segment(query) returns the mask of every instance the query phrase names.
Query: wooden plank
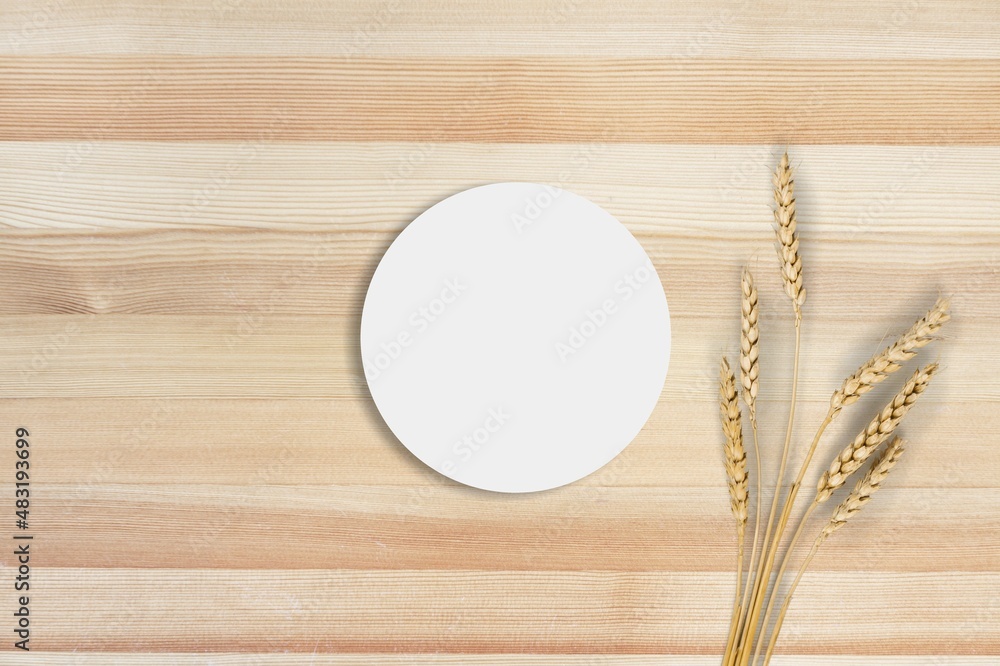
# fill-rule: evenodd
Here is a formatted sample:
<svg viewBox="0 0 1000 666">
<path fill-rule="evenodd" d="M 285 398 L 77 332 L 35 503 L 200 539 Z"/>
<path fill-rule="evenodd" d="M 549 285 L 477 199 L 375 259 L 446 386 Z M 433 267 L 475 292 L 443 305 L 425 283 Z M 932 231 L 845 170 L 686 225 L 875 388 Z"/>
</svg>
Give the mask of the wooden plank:
<svg viewBox="0 0 1000 666">
<path fill-rule="evenodd" d="M 0 61 L 0 77 L 7 92 L 0 99 L 0 140 L 300 140 L 457 141 L 482 142 L 592 142 L 906 144 L 990 145 L 1000 140 L 1000 59 L 938 60 L 692 60 L 681 67 L 662 59 L 473 58 L 463 59 L 399 58 L 191 57 L 13 56 Z"/>
<path fill-rule="evenodd" d="M 642 57 L 668 58 L 679 64 L 698 58 L 940 58 L 999 57 L 1000 47 L 995 37 L 1000 18 L 995 4 L 977 1 L 872 3 L 859 0 L 796 3 L 705 0 L 695 3 L 667 3 L 651 0 L 612 4 L 599 0 L 508 0 L 501 4 L 456 5 L 452 3 L 344 0 L 319 6 L 307 0 L 267 3 L 232 0 L 121 4 L 89 0 L 23 0 L 0 7 L 0 55 L 64 54 L 255 55 L 480 57 L 484 55 Z"/>
<path fill-rule="evenodd" d="M 260 325 L 242 335 L 239 316 L 71 315 L 10 315 L 0 322 L 0 333 L 7 343 L 0 350 L 0 398 L 63 397 L 327 398 L 362 395 L 366 389 L 357 343 L 357 320 L 317 315 L 274 315 L 261 318 Z M 709 396 L 714 387 L 710 377 L 731 336 L 723 329 L 706 335 L 703 321 L 693 317 L 674 317 L 672 324 L 672 362 L 664 399 L 688 399 L 696 386 Z M 848 340 L 826 320 L 809 330 L 808 380 L 799 392 L 804 400 L 824 400 L 874 350 L 886 324 L 873 325 L 859 353 L 859 341 Z M 926 402 L 940 404 L 946 400 L 993 401 L 1000 392 L 993 378 L 997 352 L 980 352 L 975 335 L 986 335 L 996 327 L 989 321 L 968 321 L 962 329 L 970 333 L 941 348 L 942 359 L 962 364 L 963 371 L 943 374 L 938 391 L 927 393 Z M 777 373 L 768 388 L 780 396 L 786 394 L 790 378 Z M 792 337 L 788 331 L 774 331 L 772 345 L 786 349 Z M 924 309 L 906 317 L 908 326 Z M 848 364 L 839 360 L 849 355 L 857 360 Z M 37 370 L 30 359 L 41 357 Z M 840 371 L 826 370 L 835 362 Z"/>
<path fill-rule="evenodd" d="M 0 225 L 33 229 L 87 230 L 228 229 L 339 232 L 305 241 L 329 240 L 338 263 L 376 260 L 400 230 L 426 208 L 461 189 L 506 179 L 547 183 L 575 191 L 606 208 L 638 235 L 669 235 L 677 250 L 666 255 L 675 260 L 701 256 L 714 261 L 758 252 L 763 260 L 770 258 L 770 171 L 786 145 L 685 145 L 621 144 L 599 141 L 583 144 L 501 144 L 345 142 L 285 143 L 270 140 L 251 143 L 145 142 L 0 142 Z M 883 242 L 886 234 L 903 235 L 922 253 L 928 244 L 953 243 L 957 260 L 980 245 L 979 235 L 991 243 L 1000 217 L 1000 146 L 965 147 L 936 144 L 916 146 L 787 146 L 795 156 L 799 214 L 805 237 L 824 239 L 803 249 L 810 252 L 869 252 L 868 247 L 830 247 L 831 242 Z M 85 238 L 100 263 L 129 259 L 129 253 L 175 252 L 190 244 L 188 261 L 194 264 L 201 246 L 183 237 L 162 236 L 146 241 L 141 237 Z M 296 252 L 296 237 L 283 234 L 255 237 L 249 234 L 232 238 L 241 259 L 253 267 Z M 34 261 L 73 259 L 89 253 L 79 235 L 33 237 L 3 236 L 4 243 L 38 251 Z M 201 236 L 214 254 L 227 251 L 208 234 Z M 905 265 L 907 255 L 900 253 L 893 263 Z"/>
<path fill-rule="evenodd" d="M 272 567 L 279 552 L 282 570 L 349 569 L 361 571 L 406 570 L 690 572 L 732 574 L 736 535 L 723 488 L 595 486 L 572 487 L 545 497 L 524 496 L 496 497 L 438 479 L 407 487 L 307 485 L 274 485 L 265 474 L 284 465 L 279 448 L 269 466 L 259 470 L 265 481 L 236 486 L 203 484 L 153 484 L 119 485 L 91 478 L 69 485 L 44 483 L 33 506 L 33 523 L 44 538 L 45 567 L 180 569 L 264 569 Z M 1000 574 L 996 511 L 1000 490 L 906 487 L 905 479 L 897 479 L 871 505 L 871 512 L 829 541 L 815 561 L 812 571 L 938 574 L 941 560 L 950 561 L 949 573 Z M 808 533 L 817 535 L 836 504 L 820 509 Z M 624 461 L 615 464 L 626 479 L 632 468 Z M 7 552 L 0 561 L 11 567 L 15 558 Z M 326 459 L 335 461 L 339 450 L 333 446 Z"/>
<path fill-rule="evenodd" d="M 116 484 L 300 485 L 371 486 L 415 495 L 420 488 L 437 493 L 453 485 L 443 477 L 431 473 L 400 446 L 384 424 L 364 392 L 358 391 L 354 396 L 337 399 L 214 398 L 44 398 L 8 400 L 0 406 L 5 421 L 28 424 L 46 443 L 38 452 L 47 482 L 98 490 L 102 484 Z M 722 492 L 721 443 L 711 385 L 706 382 L 684 397 L 679 394 L 655 409 L 646 425 L 609 473 L 592 475 L 573 484 L 589 488 L 712 488 Z M 932 391 L 946 391 L 936 383 L 910 415 L 912 445 L 907 464 L 894 473 L 894 486 L 918 489 L 991 489 L 1000 469 L 992 438 L 994 400 L 945 402 Z M 885 390 L 868 396 L 830 428 L 819 454 L 832 458 L 885 400 Z M 771 397 L 761 400 L 761 434 L 770 454 L 783 433 L 784 401 Z M 800 435 L 818 424 L 826 407 L 825 399 L 801 403 Z M 765 456 L 765 473 L 771 477 L 777 474 L 776 455 Z M 995 512 L 985 511 L 983 518 L 996 517 Z M 935 380 L 949 381 L 946 371 Z M 769 397 L 779 392 L 767 386 Z"/>
<path fill-rule="evenodd" d="M 133 653 L 92 652 L 72 654 L 72 664 L 79 666 L 326 666 L 368 666 L 374 664 L 436 665 L 539 666 L 563 666 L 569 661 L 595 666 L 717 666 L 718 656 L 679 655 L 595 655 L 476 654 L 364 653 L 321 654 L 316 652 L 295 654 L 281 653 L 214 653 L 207 655 L 180 653 Z M 858 663 L 858 656 L 841 657 L 793 654 L 774 656 L 771 663 L 775 666 L 852 666 Z M 935 666 L 995 666 L 993 656 L 933 656 Z M 926 666 L 928 656 L 864 657 L 864 663 L 869 666 Z M 64 664 L 70 657 L 63 653 L 53 651 L 20 657 L 20 663 L 47 665 Z M 0 653 L 0 664 L 4 662 Z"/>
<path fill-rule="evenodd" d="M 39 639 L 38 649 L 128 652 L 204 650 L 226 652 L 420 652 L 429 653 L 644 654 L 659 653 L 715 655 L 727 621 L 727 609 L 714 600 L 731 594 L 732 575 L 690 572 L 612 573 L 608 572 L 354 571 L 332 570 L 77 569 L 47 568 L 45 594 L 39 594 L 34 610 L 50 627 Z M 840 654 L 981 655 L 999 649 L 993 629 L 999 617 L 994 591 L 1000 583 L 999 574 L 828 573 L 820 571 L 805 578 L 787 621 L 798 630 L 785 635 L 781 651 L 806 654 Z M 870 603 L 896 610 L 872 621 Z M 237 622 L 242 630 L 235 636 L 230 622 Z M 830 589 L 838 590 L 835 604 L 830 602 Z"/>
</svg>

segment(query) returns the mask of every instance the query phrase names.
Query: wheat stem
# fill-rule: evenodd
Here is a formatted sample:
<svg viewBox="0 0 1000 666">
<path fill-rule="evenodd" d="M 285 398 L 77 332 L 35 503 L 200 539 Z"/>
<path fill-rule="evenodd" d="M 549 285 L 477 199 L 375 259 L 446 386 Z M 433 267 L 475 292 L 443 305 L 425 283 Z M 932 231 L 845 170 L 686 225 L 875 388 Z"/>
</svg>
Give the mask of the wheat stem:
<svg viewBox="0 0 1000 666">
<path fill-rule="evenodd" d="M 784 554 L 769 597 L 763 620 L 761 624 L 764 631 L 766 631 L 782 579 L 790 559 L 789 555 L 793 552 L 796 546 L 805 526 L 818 504 L 815 501 L 810 504 L 797 527 Z M 763 645 L 763 641 L 758 641 L 751 663 L 756 663 Z"/>
<path fill-rule="evenodd" d="M 740 569 L 740 564 L 743 558 L 738 552 L 737 557 L 738 561 L 737 568 L 737 577 L 738 581 L 736 591 L 736 595 L 730 621 L 730 628 L 726 648 L 723 659 L 723 664 L 727 664 L 733 651 L 733 642 L 740 610 L 740 592 L 739 579 L 741 578 Z"/>
<path fill-rule="evenodd" d="M 764 539 L 763 553 L 755 581 L 748 614 L 744 622 L 738 650 L 741 655 L 736 663 L 740 666 L 747 666 L 757 629 L 757 622 L 767 589 L 771 570 L 780 539 L 781 527 L 772 532 L 778 501 L 786 467 L 793 427 L 797 396 L 801 339 L 802 306 L 806 298 L 806 291 L 803 285 L 802 261 L 798 251 L 797 221 L 792 172 L 786 151 L 772 177 L 775 206 L 774 214 L 777 249 L 781 266 L 781 274 L 785 292 L 792 302 L 795 319 L 795 341 L 792 382 L 788 423 L 768 524 Z"/>
<path fill-rule="evenodd" d="M 785 529 L 803 480 L 805 472 L 808 467 L 825 430 L 834 418 L 828 413 L 815 434 L 799 472 L 790 489 L 784 504 L 774 540 L 774 546 L 775 554 Z M 796 531 L 791 544 L 782 557 L 781 565 L 770 594 L 770 598 L 762 625 L 765 630 L 781 578 L 786 566 L 787 559 L 802 528 L 812 509 L 811 506 Z M 756 661 L 760 646 L 758 646 L 754 656 L 754 661 Z M 768 595 L 765 587 L 764 596 Z"/>
<path fill-rule="evenodd" d="M 734 603 L 734 607 L 739 606 L 741 595 L 741 586 L 743 566 L 744 550 L 744 535 L 740 534 L 738 538 L 737 557 L 737 566 L 736 587 Z"/>
<path fill-rule="evenodd" d="M 779 634 L 793 595 L 804 573 L 816 554 L 822 541 L 818 539 L 814 543 L 799 569 L 782 605 L 764 657 L 764 666 L 767 666 L 770 662 L 775 643 Z M 756 652 L 754 658 L 756 660 L 758 656 Z"/>
<path fill-rule="evenodd" d="M 758 294 L 754 284 L 752 273 L 745 266 L 741 278 L 741 329 L 740 362 L 743 399 L 748 408 L 751 424 L 756 470 L 756 505 L 751 554 L 747 570 L 747 580 L 744 586 L 740 612 L 736 622 L 737 627 L 742 625 L 750 600 L 749 594 L 752 584 L 755 580 L 754 573 L 758 555 L 758 545 L 761 541 L 762 479 L 762 471 L 756 415 L 756 399 L 759 389 L 759 317 Z"/>
<path fill-rule="evenodd" d="M 774 495 L 762 552 L 767 554 L 761 560 L 757 578 L 755 582 L 748 614 L 745 621 L 738 650 L 741 656 L 736 663 L 740 666 L 746 666 L 750 658 L 757 629 L 757 623 L 768 585 L 775 555 L 780 541 L 781 525 L 772 533 L 771 528 L 776 511 L 782 481 L 785 472 L 794 419 L 798 382 L 801 333 L 800 319 L 797 317 L 795 324 L 795 341 L 792 382 L 789 415 L 785 438 Z M 786 522 L 784 515 L 782 523 Z"/>
<path fill-rule="evenodd" d="M 834 394 L 828 413 L 813 439 L 785 502 L 775 539 L 780 540 L 804 477 L 825 429 L 845 406 L 857 401 L 859 397 L 900 367 L 899 363 L 913 357 L 918 349 L 929 343 L 937 332 L 950 318 L 947 299 L 939 299 L 934 307 L 891 345 L 859 368 Z M 798 526 L 792 540 L 784 553 L 767 606 L 762 625 L 766 627 L 788 561 L 807 518 L 816 505 L 826 500 L 844 481 L 854 471 L 860 467 L 875 448 L 887 439 L 902 417 L 926 386 L 937 367 L 935 363 L 918 370 L 904 388 L 835 461 L 831 470 L 838 469 L 830 484 L 830 472 L 824 475 L 828 485 L 821 484 L 817 497 Z M 758 645 L 753 661 L 757 661 Z"/>
<path fill-rule="evenodd" d="M 877 491 L 888 474 L 898 461 L 905 448 L 905 441 L 896 436 L 873 463 L 863 478 L 859 480 L 852 492 L 835 510 L 827 524 L 821 532 L 800 568 L 786 597 L 768 642 L 768 648 L 765 654 L 764 666 L 768 665 L 794 592 L 803 574 L 820 546 L 829 536 L 842 527 L 867 504 L 873 494 Z M 806 517 L 821 502 L 818 498 L 811 505 Z"/>
<path fill-rule="evenodd" d="M 819 482 L 813 505 L 823 503 L 845 482 L 847 478 L 863 465 L 870 455 L 885 441 L 889 438 L 901 420 L 927 386 L 938 367 L 936 362 L 917 370 L 895 397 L 873 419 L 868 425 L 834 460 Z M 789 492 L 774 539 L 776 545 L 785 528 L 803 478 L 824 429 L 835 417 L 832 407 L 813 441 L 797 478 Z M 789 556 L 795 544 L 795 538 L 785 552 L 773 587 L 763 623 L 765 628 Z M 800 522 L 796 532 L 800 531 L 804 523 Z"/>
<path fill-rule="evenodd" d="M 785 530 L 798 493 L 801 488 L 805 472 L 808 467 L 815 452 L 819 441 L 832 420 L 832 416 L 828 414 L 824 419 L 814 436 L 799 472 L 791 486 L 782 509 L 775 535 L 773 540 L 774 548 L 768 570 L 768 578 L 773 566 L 773 559 L 776 554 L 781 537 Z M 786 550 L 782 558 L 778 574 L 772 587 L 762 627 L 766 628 L 768 619 L 775 595 L 785 568 L 787 559 L 796 539 L 793 536 L 793 542 Z M 768 594 L 766 587 L 763 592 L 762 605 Z M 798 533 L 805 521 L 802 521 L 796 531 Z M 757 657 L 755 653 L 754 662 Z"/>
</svg>

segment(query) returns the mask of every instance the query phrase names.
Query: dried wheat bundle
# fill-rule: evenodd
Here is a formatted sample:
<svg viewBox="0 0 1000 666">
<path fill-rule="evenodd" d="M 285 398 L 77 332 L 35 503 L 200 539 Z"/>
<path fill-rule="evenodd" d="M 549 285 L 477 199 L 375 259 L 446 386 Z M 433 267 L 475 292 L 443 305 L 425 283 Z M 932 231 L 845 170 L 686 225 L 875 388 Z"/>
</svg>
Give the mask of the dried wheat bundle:
<svg viewBox="0 0 1000 666">
<path fill-rule="evenodd" d="M 773 173 L 774 219 L 781 281 L 794 313 L 795 338 L 789 416 L 767 527 L 761 524 L 760 450 L 758 446 L 756 402 L 760 387 L 759 310 L 758 294 L 751 272 L 745 268 L 741 277 L 741 311 L 739 385 L 752 432 L 757 476 L 756 515 L 750 560 L 743 578 L 744 543 L 750 507 L 749 483 L 736 378 L 725 358 L 720 373 L 720 406 L 731 507 L 737 523 L 738 548 L 736 595 L 722 666 L 746 666 L 759 660 L 764 646 L 763 664 L 768 665 L 793 593 L 820 545 L 859 512 L 877 491 L 904 451 L 904 441 L 893 434 L 940 368 L 933 362 L 915 371 L 893 398 L 832 461 L 817 484 L 817 491 L 779 559 L 779 547 L 789 524 L 797 496 L 826 427 L 848 406 L 855 402 L 918 354 L 919 350 L 938 338 L 940 330 L 950 319 L 947 299 L 940 297 L 931 309 L 887 347 L 864 363 L 833 393 L 827 413 L 808 446 L 804 460 L 783 501 L 779 501 L 789 452 L 796 404 L 803 308 L 806 298 L 799 244 L 792 168 L 786 153 Z M 818 534 L 785 598 L 774 627 L 766 641 L 763 632 L 768 627 L 779 587 L 792 553 L 816 508 L 832 497 L 877 452 L 874 461 Z M 772 583 L 772 572 L 777 564 L 779 569 Z"/>
</svg>

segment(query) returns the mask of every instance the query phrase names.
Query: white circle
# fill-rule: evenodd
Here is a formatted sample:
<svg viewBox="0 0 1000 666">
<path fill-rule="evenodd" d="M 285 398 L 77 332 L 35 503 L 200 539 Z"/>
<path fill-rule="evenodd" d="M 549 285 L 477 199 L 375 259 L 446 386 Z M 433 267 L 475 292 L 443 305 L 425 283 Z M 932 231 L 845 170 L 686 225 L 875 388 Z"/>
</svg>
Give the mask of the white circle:
<svg viewBox="0 0 1000 666">
<path fill-rule="evenodd" d="M 478 488 L 503 492 L 530 492 L 562 486 L 593 473 L 618 455 L 639 432 L 658 400 L 666 376 L 670 345 L 669 313 L 663 287 L 645 251 L 623 225 L 591 201 L 557 188 L 531 183 L 500 183 L 466 190 L 433 206 L 410 224 L 388 248 L 373 277 L 366 296 L 361 323 L 361 350 L 365 375 L 376 406 L 392 432 L 422 462 L 454 480 Z"/>
</svg>

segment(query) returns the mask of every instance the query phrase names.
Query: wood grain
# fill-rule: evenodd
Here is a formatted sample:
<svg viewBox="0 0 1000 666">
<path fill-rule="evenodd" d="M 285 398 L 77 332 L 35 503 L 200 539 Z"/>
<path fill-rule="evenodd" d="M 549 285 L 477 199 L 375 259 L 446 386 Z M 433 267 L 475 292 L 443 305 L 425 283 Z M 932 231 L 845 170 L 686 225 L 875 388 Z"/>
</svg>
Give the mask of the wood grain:
<svg viewBox="0 0 1000 666">
<path fill-rule="evenodd" d="M 945 369 L 907 421 L 908 457 L 865 516 L 824 545 L 792 606 L 774 666 L 984 666 L 1000 660 L 1000 456 L 995 434 L 1000 427 L 1000 225 L 1000 8 L 991 2 L 691 3 L 517 0 L 501 3 L 336 2 L 21 0 L 0 7 L 0 423 L 32 429 L 35 545 L 32 654 L 27 658 L 0 641 L 0 664 L 600 664 L 702 666 L 717 664 L 731 596 L 733 546 L 714 397 L 718 354 L 736 349 L 739 269 L 755 266 L 761 295 L 763 374 L 759 412 L 767 478 L 774 478 L 789 386 L 791 330 L 771 248 L 769 170 L 787 146 L 798 169 L 796 186 L 808 290 L 798 440 L 809 436 L 838 382 L 944 292 L 954 298 L 947 343 L 926 350 Z M 651 256 L 669 298 L 673 325 L 671 368 L 658 406 L 638 438 L 610 466 L 569 487 L 529 496 L 499 496 L 463 487 L 428 471 L 393 438 L 370 401 L 360 367 L 357 333 L 365 289 L 378 260 L 398 232 L 426 207 L 466 187 L 504 180 L 546 181 L 589 197 L 624 222 Z M 887 381 L 831 428 L 818 457 L 830 457 L 896 388 Z M 0 557 L 5 581 L 15 561 L 7 548 Z M 12 497 L 12 479 L 0 474 L 0 497 Z"/>
<path fill-rule="evenodd" d="M 102 0 L 51 1 L 23 0 L 0 7 L 0 52 L 6 55 L 93 54 L 217 55 L 406 56 L 531 56 L 540 55 L 668 58 L 673 61 L 703 58 L 932 58 L 997 58 L 1000 52 L 994 29 L 999 9 L 991 3 L 973 0 L 927 3 L 874 3 L 852 0 L 832 4 L 813 0 L 799 3 L 708 0 L 696 3 L 667 3 L 644 0 L 612 5 L 602 0 L 515 0 L 469 5 L 441 2 L 407 3 L 394 1 L 345 0 L 319 5 L 311 0 L 270 3 L 241 0 L 174 0 L 168 3 L 136 3 L 115 10 Z"/>
<path fill-rule="evenodd" d="M 193 227 L 203 231 L 262 229 L 324 233 L 308 240 L 368 241 L 355 252 L 332 241 L 321 248 L 374 265 L 393 237 L 361 234 L 399 231 L 425 208 L 466 187 L 507 179 L 530 180 L 566 187 L 599 203 L 637 232 L 654 236 L 669 228 L 669 243 L 647 252 L 679 250 L 666 256 L 697 262 L 738 257 L 742 261 L 770 244 L 770 172 L 781 146 L 622 144 L 606 140 L 574 145 L 348 142 L 288 143 L 266 140 L 253 142 L 0 142 L 0 210 L 4 226 L 29 228 L 158 230 Z M 1000 146 L 966 147 L 933 143 L 919 146 L 795 146 L 798 204 L 813 234 L 822 233 L 825 241 L 805 250 L 849 255 L 854 243 L 878 243 L 895 233 L 906 233 L 913 243 L 939 245 L 935 261 L 962 262 L 965 251 L 981 252 L 968 268 L 976 269 L 988 251 L 968 230 L 992 240 L 1000 210 L 995 185 L 1000 178 Z M 269 260 L 297 239 L 283 234 L 269 235 L 248 250 Z M 83 244 L 72 236 L 22 241 L 21 246 L 43 243 Z M 126 237 L 99 237 L 86 243 L 139 243 Z M 150 253 L 177 246 L 163 235 Z M 902 267 L 910 262 L 902 255 L 883 259 Z M 724 235 L 739 244 L 704 243 Z M 236 247 L 243 247 L 255 237 L 245 232 Z M 225 242 L 214 242 L 211 254 L 225 251 Z M 67 247 L 55 253 L 58 260 L 71 256 Z M 914 233 L 928 229 L 937 234 L 925 238 Z M 939 203 L 951 195 L 948 209 Z"/>
<path fill-rule="evenodd" d="M 403 59 L 347 58 L 145 58 L 96 56 L 14 56 L 0 62 L 6 93 L 0 100 L 0 139 L 143 140 L 336 140 L 522 142 L 595 142 L 771 143 L 775 142 L 907 144 L 911 143 L 984 144 L 995 138 L 1000 120 L 1000 59 L 895 61 L 807 60 L 694 60 L 679 64 L 659 59 L 595 60 L 469 58 L 460 61 L 411 57 Z"/>
<path fill-rule="evenodd" d="M 257 666 L 293 664 L 297 666 L 355 666 L 372 663 L 376 658 L 380 664 L 498 664 L 502 666 L 552 666 L 566 663 L 567 655 L 479 654 L 417 654 L 381 653 L 374 658 L 370 652 L 329 654 L 315 652 L 295 654 L 269 652 L 240 654 L 217 652 L 212 654 L 211 663 L 226 666 L 250 664 Z M 716 656 L 684 655 L 680 657 L 660 654 L 644 655 L 575 654 L 571 657 L 575 663 L 597 666 L 611 665 L 622 666 L 714 666 L 720 659 Z M 205 657 L 180 652 L 133 654 L 95 651 L 73 655 L 73 664 L 88 666 L 94 664 L 120 666 L 143 666 L 147 664 L 177 664 L 181 666 L 205 663 Z M 770 662 L 776 666 L 793 666 L 807 662 L 814 666 L 847 666 L 858 663 L 858 656 L 841 657 L 812 655 L 804 658 L 799 655 L 788 657 L 777 655 Z M 924 666 L 928 661 L 923 657 L 898 657 L 885 655 L 878 657 L 864 657 L 864 663 L 876 666 Z M 994 658 L 964 655 L 959 657 L 935 657 L 934 666 L 993 666 Z M 65 658 L 47 652 L 32 656 L 32 661 L 39 664 L 65 664 Z"/>
<path fill-rule="evenodd" d="M 698 651 L 714 655 L 716 637 L 726 629 L 727 613 L 713 599 L 731 593 L 731 574 L 566 572 L 559 573 L 456 571 L 290 571 L 79 569 L 49 569 L 49 595 L 39 596 L 38 612 L 49 618 L 60 639 L 52 640 L 53 649 L 176 651 L 195 642 L 207 650 L 265 652 L 455 652 L 464 653 L 527 652 L 561 654 L 657 654 L 704 646 Z M 928 586 L 920 575 L 880 573 L 879 577 L 895 591 L 893 601 L 903 607 L 933 602 L 938 619 L 921 638 L 906 637 L 910 650 L 922 652 L 943 642 L 961 640 L 966 651 L 974 653 L 997 648 L 992 641 L 969 641 L 962 622 L 987 608 L 981 622 L 995 621 L 997 609 L 990 609 L 984 588 L 1000 586 L 1000 575 L 946 574 L 947 586 Z M 787 619 L 801 627 L 786 644 L 804 653 L 891 654 L 905 644 L 896 637 L 905 632 L 908 620 L 896 614 L 874 625 L 865 614 L 844 614 L 834 626 L 829 620 L 829 611 L 818 604 L 802 604 Z M 815 574 L 801 592 L 813 600 L 831 585 L 837 585 L 848 599 L 866 595 L 874 577 Z M 243 632 L 235 641 L 230 627 L 215 621 L 219 607 L 239 618 Z M 850 631 L 855 640 L 845 647 L 837 629 Z M 434 608 L 433 614 L 413 617 L 412 608 Z M 77 600 L 86 596 L 91 607 L 82 609 Z M 105 609 L 97 619 L 92 609 Z"/>
</svg>

